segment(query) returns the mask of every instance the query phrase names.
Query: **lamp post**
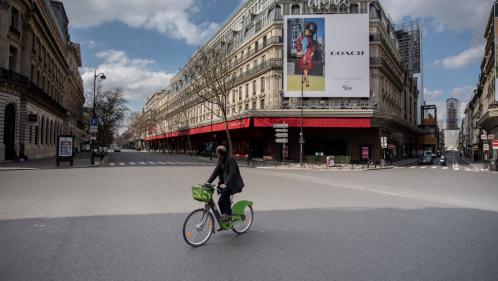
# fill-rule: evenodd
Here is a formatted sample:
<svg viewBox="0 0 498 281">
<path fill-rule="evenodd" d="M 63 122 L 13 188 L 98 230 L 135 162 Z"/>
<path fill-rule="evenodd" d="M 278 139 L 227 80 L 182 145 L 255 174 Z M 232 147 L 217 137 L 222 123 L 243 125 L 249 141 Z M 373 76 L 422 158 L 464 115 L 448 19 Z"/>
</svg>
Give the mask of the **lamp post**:
<svg viewBox="0 0 498 281">
<path fill-rule="evenodd" d="M 97 116 L 96 115 L 96 82 L 97 78 L 98 78 L 105 81 L 106 77 L 104 73 L 99 73 L 98 75 L 95 68 L 94 74 L 93 89 L 93 105 L 92 116 L 92 120 L 96 120 Z M 91 154 L 91 165 L 94 165 L 94 153 L 93 140 L 92 135 L 90 140 Z"/>
<path fill-rule="evenodd" d="M 303 157 L 304 159 L 303 150 L 304 141 L 303 130 L 303 121 L 304 115 L 303 108 L 304 82 L 304 74 L 302 74 L 301 85 L 301 117 L 300 136 L 299 140 L 300 146 L 300 166 L 303 167 Z"/>
</svg>

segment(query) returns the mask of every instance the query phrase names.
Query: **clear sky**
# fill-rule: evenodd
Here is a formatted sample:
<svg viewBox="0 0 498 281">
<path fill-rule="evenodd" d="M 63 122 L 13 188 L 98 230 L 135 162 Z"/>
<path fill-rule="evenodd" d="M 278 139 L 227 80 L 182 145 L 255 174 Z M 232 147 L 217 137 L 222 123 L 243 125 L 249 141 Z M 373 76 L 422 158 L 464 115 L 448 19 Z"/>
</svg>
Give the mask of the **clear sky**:
<svg viewBox="0 0 498 281">
<path fill-rule="evenodd" d="M 132 110 L 137 111 L 144 106 L 145 98 L 157 90 L 164 89 L 170 77 L 182 67 L 203 41 L 209 38 L 240 4 L 242 0 L 71 0 L 62 0 L 66 8 L 70 23 L 70 31 L 72 40 L 81 44 L 83 64 L 82 71 L 86 91 L 91 91 L 91 82 L 94 68 L 105 73 L 108 79 L 103 82 L 105 87 L 121 87 L 125 92 Z M 423 52 L 425 77 L 424 82 L 426 101 L 438 105 L 440 118 L 444 118 L 444 103 L 447 98 L 456 97 L 462 101 L 462 112 L 476 85 L 485 44 L 483 36 L 485 25 L 491 11 L 493 0 L 380 0 L 383 6 L 396 23 L 417 19 L 421 24 L 424 31 Z"/>
</svg>

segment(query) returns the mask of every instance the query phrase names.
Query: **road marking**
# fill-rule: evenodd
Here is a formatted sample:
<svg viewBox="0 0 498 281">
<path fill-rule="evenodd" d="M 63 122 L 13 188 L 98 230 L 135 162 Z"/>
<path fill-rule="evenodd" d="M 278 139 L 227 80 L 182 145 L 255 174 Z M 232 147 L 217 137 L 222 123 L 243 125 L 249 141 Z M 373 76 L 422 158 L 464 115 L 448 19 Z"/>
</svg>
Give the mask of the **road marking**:
<svg viewBox="0 0 498 281">
<path fill-rule="evenodd" d="M 426 166 L 421 166 L 420 169 L 426 169 L 428 167 Z"/>
<path fill-rule="evenodd" d="M 110 162 L 109 165 L 111 166 L 115 166 L 115 163 L 114 162 Z"/>
<path fill-rule="evenodd" d="M 137 164 L 134 162 L 129 162 L 129 164 L 133 166 Z"/>
<path fill-rule="evenodd" d="M 411 166 L 410 169 L 414 169 L 418 167 L 416 166 Z"/>
<path fill-rule="evenodd" d="M 453 168 L 455 171 L 459 171 L 461 169 L 457 167 L 453 167 Z"/>
<path fill-rule="evenodd" d="M 176 163 L 172 162 L 167 162 L 167 164 L 174 165 Z"/>
<path fill-rule="evenodd" d="M 140 165 L 146 165 L 146 163 L 144 162 L 139 162 Z"/>
<path fill-rule="evenodd" d="M 122 166 L 127 165 L 123 162 L 119 162 L 119 165 Z"/>
<path fill-rule="evenodd" d="M 465 171 L 469 172 L 472 171 L 470 168 L 466 167 L 465 170 Z"/>
<path fill-rule="evenodd" d="M 148 163 L 152 165 L 156 165 L 156 163 L 154 162 L 149 161 Z"/>
<path fill-rule="evenodd" d="M 446 167 L 442 167 L 442 170 L 448 170 L 450 168 Z"/>
<path fill-rule="evenodd" d="M 158 162 L 159 164 L 163 165 L 167 164 L 163 162 Z"/>
<path fill-rule="evenodd" d="M 437 169 L 439 167 L 437 166 L 432 166 L 431 169 Z"/>
</svg>

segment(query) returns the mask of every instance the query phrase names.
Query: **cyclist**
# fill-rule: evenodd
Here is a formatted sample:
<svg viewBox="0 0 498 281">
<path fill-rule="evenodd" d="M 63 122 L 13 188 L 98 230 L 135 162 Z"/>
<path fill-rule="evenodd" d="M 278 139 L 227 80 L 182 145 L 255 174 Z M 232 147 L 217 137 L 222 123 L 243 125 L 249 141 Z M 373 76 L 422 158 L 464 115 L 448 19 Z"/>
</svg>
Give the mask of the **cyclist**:
<svg viewBox="0 0 498 281">
<path fill-rule="evenodd" d="M 218 163 L 210 178 L 208 179 L 207 183 L 211 184 L 218 176 L 219 178 L 218 186 L 222 189 L 218 203 L 221 214 L 221 220 L 225 222 L 231 220 L 231 204 L 230 199 L 231 195 L 241 192 L 244 185 L 237 162 L 234 158 L 228 155 L 227 150 L 225 146 L 218 146 L 216 149 L 216 154 L 218 158 Z"/>
</svg>

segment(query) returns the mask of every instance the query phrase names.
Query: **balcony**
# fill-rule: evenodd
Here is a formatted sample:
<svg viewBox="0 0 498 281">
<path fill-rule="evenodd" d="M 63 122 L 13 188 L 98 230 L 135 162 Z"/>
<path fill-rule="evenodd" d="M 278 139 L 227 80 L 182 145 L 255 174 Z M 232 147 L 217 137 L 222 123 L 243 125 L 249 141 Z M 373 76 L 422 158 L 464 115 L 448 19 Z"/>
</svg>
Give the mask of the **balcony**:
<svg viewBox="0 0 498 281">
<path fill-rule="evenodd" d="M 303 109 L 317 109 L 328 110 L 332 109 L 351 110 L 367 110 L 375 108 L 375 102 L 371 99 L 351 99 L 335 98 L 331 98 L 333 99 L 319 100 L 321 99 L 303 100 Z M 300 99 L 294 102 L 284 101 L 282 105 L 282 109 L 301 109 L 301 103 Z"/>
<path fill-rule="evenodd" d="M 237 84 L 242 82 L 256 75 L 260 72 L 269 68 L 281 68 L 283 67 L 283 63 L 281 58 L 278 58 L 274 59 L 270 59 L 263 62 L 253 67 L 247 71 L 239 75 L 235 78 L 235 83 L 233 84 Z"/>
<path fill-rule="evenodd" d="M 39 103 L 44 104 L 48 103 L 55 110 L 64 116 L 67 116 L 67 110 L 47 93 L 42 89 L 32 82 L 26 77 L 15 72 L 6 69 L 0 68 L 0 85 L 4 83 L 17 85 L 23 87 L 26 93 L 27 98 L 38 102 Z"/>
</svg>

